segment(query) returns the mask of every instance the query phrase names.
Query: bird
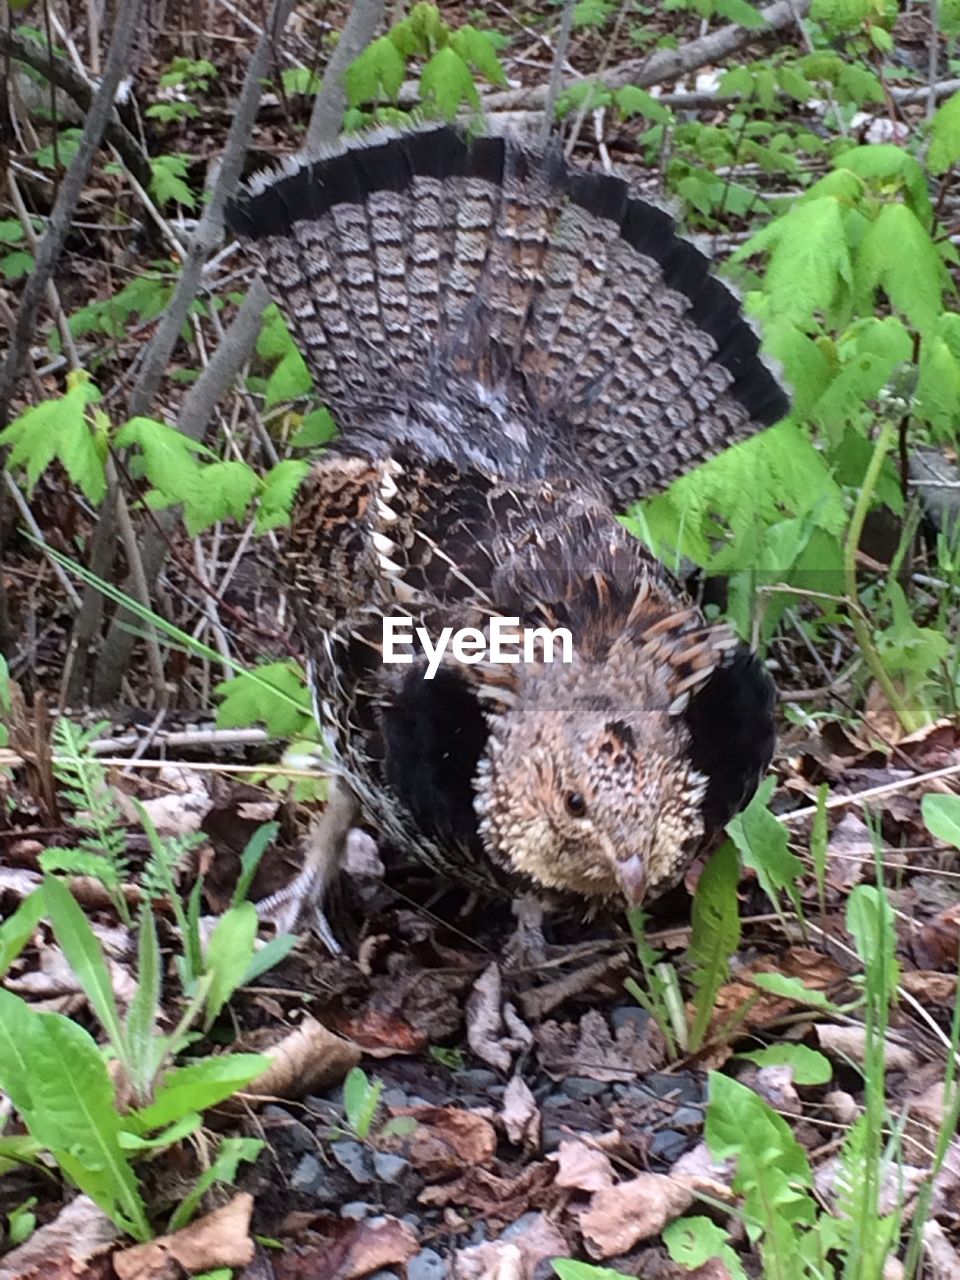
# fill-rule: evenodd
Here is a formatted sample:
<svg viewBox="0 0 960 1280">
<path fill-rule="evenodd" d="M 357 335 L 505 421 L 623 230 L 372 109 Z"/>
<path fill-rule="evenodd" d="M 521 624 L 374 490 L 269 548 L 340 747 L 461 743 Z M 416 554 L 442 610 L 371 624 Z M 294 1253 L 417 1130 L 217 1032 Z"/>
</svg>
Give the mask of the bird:
<svg viewBox="0 0 960 1280">
<path fill-rule="evenodd" d="M 710 622 L 663 564 L 623 525 L 622 514 L 697 464 L 782 419 L 789 397 L 735 294 L 661 206 L 637 193 L 623 177 L 567 162 L 558 146 L 533 147 L 510 135 L 469 133 L 453 124 L 426 124 L 360 136 L 249 182 L 227 210 L 228 224 L 256 259 L 340 432 L 313 462 L 295 503 L 279 559 L 320 716 L 330 738 L 331 789 L 299 877 L 266 904 L 285 928 L 311 918 L 330 947 L 337 946 L 322 908 L 352 828 L 362 817 L 387 841 L 454 884 L 507 898 L 572 903 L 585 910 L 640 907 L 666 892 L 752 796 L 773 755 L 775 689 L 761 661 L 724 622 Z M 388 663 L 384 619 L 403 619 L 436 642 L 445 628 L 470 630 L 486 643 L 466 661 L 446 649 L 430 679 L 424 654 Z M 488 641 L 505 620 L 534 638 L 524 661 L 504 661 Z M 565 661 L 548 651 L 548 638 L 565 631 L 571 640 Z"/>
</svg>

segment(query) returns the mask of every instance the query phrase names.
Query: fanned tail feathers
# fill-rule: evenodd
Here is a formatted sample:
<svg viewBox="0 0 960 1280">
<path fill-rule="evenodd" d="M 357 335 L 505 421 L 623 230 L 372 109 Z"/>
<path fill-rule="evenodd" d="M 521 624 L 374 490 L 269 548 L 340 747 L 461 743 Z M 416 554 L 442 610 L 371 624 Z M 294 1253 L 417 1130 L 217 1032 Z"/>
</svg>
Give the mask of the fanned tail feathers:
<svg viewBox="0 0 960 1280">
<path fill-rule="evenodd" d="M 622 506 L 666 484 L 693 465 L 785 415 L 788 397 L 759 353 L 759 342 L 732 292 L 709 271 L 709 259 L 677 233 L 665 211 L 633 195 L 623 179 L 569 168 L 555 150 L 542 155 L 502 137 L 472 138 L 446 125 L 360 141 L 279 177 L 258 182 L 227 211 L 231 227 L 258 246 L 270 284 L 300 341 L 305 357 L 346 432 L 380 414 L 380 436 L 388 436 L 431 403 L 451 406 L 449 431 L 502 432 L 505 443 L 547 460 L 576 457 Z"/>
</svg>

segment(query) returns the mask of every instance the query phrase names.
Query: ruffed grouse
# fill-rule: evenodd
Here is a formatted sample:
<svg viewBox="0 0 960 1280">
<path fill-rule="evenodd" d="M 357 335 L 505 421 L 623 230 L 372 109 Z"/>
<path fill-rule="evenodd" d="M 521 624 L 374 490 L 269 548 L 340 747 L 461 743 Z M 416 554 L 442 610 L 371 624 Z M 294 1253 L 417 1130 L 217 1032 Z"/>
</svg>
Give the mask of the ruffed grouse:
<svg viewBox="0 0 960 1280">
<path fill-rule="evenodd" d="M 706 840 L 749 800 L 772 752 L 772 684 L 758 661 L 724 625 L 709 625 L 662 566 L 620 525 L 616 514 L 709 456 L 782 417 L 788 403 L 733 295 L 665 213 L 616 178 L 567 166 L 555 150 L 540 154 L 504 137 L 471 138 L 452 127 L 430 127 L 355 141 L 330 155 L 254 185 L 230 210 L 230 224 L 253 247 L 341 432 L 299 492 L 283 564 L 324 718 L 332 730 L 337 782 L 302 875 L 284 895 L 286 925 L 320 897 L 361 809 L 385 838 L 463 884 L 640 903 L 674 885 Z M 409 616 L 435 638 L 443 627 L 486 629 L 492 616 L 519 619 L 521 627 L 569 628 L 573 660 L 466 664 L 446 655 L 434 680 L 424 680 L 425 660 L 402 666 L 382 663 L 383 616 Z"/>
</svg>

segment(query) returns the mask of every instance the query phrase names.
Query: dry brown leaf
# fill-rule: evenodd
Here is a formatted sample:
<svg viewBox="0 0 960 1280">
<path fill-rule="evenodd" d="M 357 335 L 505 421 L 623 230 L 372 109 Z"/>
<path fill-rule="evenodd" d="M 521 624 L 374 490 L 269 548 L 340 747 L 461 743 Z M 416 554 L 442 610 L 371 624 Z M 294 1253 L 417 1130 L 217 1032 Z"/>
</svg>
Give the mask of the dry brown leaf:
<svg viewBox="0 0 960 1280">
<path fill-rule="evenodd" d="M 460 1172 L 463 1168 L 488 1164 L 496 1154 L 497 1138 L 496 1131 L 490 1121 L 474 1112 L 452 1107 L 396 1107 L 391 1113 L 400 1116 L 412 1116 L 417 1122 L 417 1128 L 405 1148 L 406 1156 L 428 1180 L 433 1181 L 448 1174 Z"/>
<path fill-rule="evenodd" d="M 814 1027 L 820 1049 L 829 1055 L 844 1056 L 861 1065 L 865 1062 L 866 1050 L 866 1033 L 864 1027 L 857 1025 L 841 1025 L 821 1023 Z M 910 1048 L 896 1043 L 888 1039 L 884 1046 L 885 1063 L 888 1070 L 910 1072 L 916 1070 L 919 1064 L 918 1058 Z"/>
<path fill-rule="evenodd" d="M 539 1149 L 541 1129 L 541 1115 L 532 1092 L 521 1076 L 517 1074 L 511 1078 L 504 1091 L 501 1119 L 509 1140 L 527 1150 Z"/>
<path fill-rule="evenodd" d="M 420 1248 L 416 1235 L 407 1224 L 394 1217 L 385 1217 L 355 1221 L 324 1214 L 297 1213 L 289 1215 L 281 1226 L 281 1234 L 298 1236 L 297 1247 L 272 1255 L 273 1280 L 358 1280 L 388 1267 L 403 1266 Z"/>
<path fill-rule="evenodd" d="M 452 1266 L 452 1280 L 532 1280 L 539 1263 L 549 1258 L 570 1256 L 568 1244 L 556 1225 L 541 1213 L 523 1227 L 523 1231 L 510 1240 L 496 1240 L 456 1252 Z"/>
<path fill-rule="evenodd" d="M 228 1204 L 196 1220 L 178 1232 L 117 1252 L 112 1259 L 119 1280 L 143 1280 L 177 1274 L 176 1266 L 190 1274 L 216 1268 L 245 1266 L 253 1260 L 255 1248 L 249 1231 L 254 1199 L 249 1193 L 238 1193 Z"/>
<path fill-rule="evenodd" d="M 680 1180 L 661 1174 L 643 1173 L 632 1179 L 594 1193 L 588 1210 L 579 1217 L 579 1224 L 589 1253 L 593 1258 L 606 1259 L 627 1252 L 640 1242 L 659 1234 L 665 1226 L 686 1211 L 694 1200 L 693 1189 L 689 1180 Z"/>
<path fill-rule="evenodd" d="M 565 1140 L 560 1142 L 557 1153 L 546 1157 L 558 1165 L 554 1183 L 559 1187 L 589 1192 L 596 1192 L 612 1186 L 615 1180 L 613 1167 L 608 1157 L 602 1152 L 579 1140 Z"/>
<path fill-rule="evenodd" d="M 420 1246 L 416 1235 L 408 1224 L 394 1217 L 389 1217 L 377 1222 L 365 1221 L 357 1224 L 358 1228 L 356 1238 L 350 1245 L 346 1259 L 331 1280 L 356 1280 L 387 1267 L 406 1264 L 419 1250 Z"/>
<path fill-rule="evenodd" d="M 940 1006 L 951 1008 L 957 996 L 957 974 L 940 973 L 927 970 L 902 971 L 899 982 L 902 989 L 925 1005 Z"/>
<path fill-rule="evenodd" d="M 531 1208 L 549 1209 L 556 1196 L 550 1196 L 553 1173 L 552 1165 L 540 1162 L 526 1165 L 516 1177 L 501 1176 L 481 1167 L 467 1169 L 460 1177 L 449 1183 L 426 1187 L 418 1197 L 420 1203 L 438 1206 L 450 1205 L 471 1208 L 488 1217 L 511 1223 Z"/>
<path fill-rule="evenodd" d="M 467 1040 L 471 1049 L 480 1059 L 496 1069 L 506 1072 L 510 1070 L 513 1054 L 529 1047 L 533 1039 L 532 1033 L 522 1020 L 512 1004 L 503 1002 L 500 968 L 493 962 L 476 981 L 466 1003 Z"/>
<path fill-rule="evenodd" d="M 578 1024 L 549 1022 L 543 1024 L 536 1034 L 541 1065 L 548 1075 L 559 1080 L 571 1075 L 584 1076 L 600 1082 L 633 1082 L 638 1075 L 656 1069 L 665 1062 L 666 1047 L 661 1034 L 650 1019 L 639 1034 L 632 1022 L 619 1027 L 614 1038 L 603 1015 L 597 1009 L 586 1012 Z"/>
<path fill-rule="evenodd" d="M 952 970 L 955 981 L 960 937 L 960 904 L 954 903 L 925 923 L 913 940 L 913 952 L 918 964 L 929 970 Z"/>
<path fill-rule="evenodd" d="M 54 1220 L 38 1228 L 28 1240 L 0 1258 L 0 1280 L 48 1280 L 60 1275 L 66 1280 L 82 1273 L 86 1275 L 93 1259 L 105 1255 L 121 1232 L 86 1195 L 78 1195 L 64 1207 Z"/>
<path fill-rule="evenodd" d="M 857 812 L 848 810 L 834 828 L 829 839 L 827 851 L 828 858 L 826 873 L 827 882 L 834 888 L 842 891 L 850 889 L 862 881 L 865 865 L 872 865 L 874 854 L 873 842 L 870 831 Z"/>
<path fill-rule="evenodd" d="M 738 1075 L 739 1081 L 759 1095 L 776 1110 L 783 1114 L 798 1115 L 802 1114 L 802 1104 L 793 1083 L 793 1069 L 787 1064 L 760 1067 L 749 1063 Z"/>
<path fill-rule="evenodd" d="M 313 1018 L 307 1017 L 299 1026 L 271 1048 L 262 1049 L 272 1060 L 271 1066 L 243 1092 L 254 1097 L 297 1098 L 339 1082 L 361 1061 L 361 1052 L 355 1044 L 337 1035 Z"/>
</svg>

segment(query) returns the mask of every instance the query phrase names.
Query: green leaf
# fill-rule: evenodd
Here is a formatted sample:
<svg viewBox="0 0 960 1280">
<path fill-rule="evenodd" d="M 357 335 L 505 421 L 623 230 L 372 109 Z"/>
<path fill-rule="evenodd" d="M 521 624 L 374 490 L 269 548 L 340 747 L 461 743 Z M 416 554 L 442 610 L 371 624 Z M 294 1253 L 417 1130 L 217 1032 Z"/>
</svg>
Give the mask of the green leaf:
<svg viewBox="0 0 960 1280">
<path fill-rule="evenodd" d="M 223 700 L 217 712 L 217 725 L 222 728 L 249 726 L 263 722 L 271 735 L 280 738 L 305 736 L 305 727 L 313 722 L 311 701 L 302 670 L 290 661 L 269 663 L 222 682 L 214 690 Z"/>
<path fill-rule="evenodd" d="M 382 1079 L 371 1082 L 361 1068 L 353 1067 L 344 1081 L 343 1090 L 344 1109 L 349 1123 L 354 1132 L 362 1142 L 368 1135 L 379 1104 L 383 1088 Z"/>
<path fill-rule="evenodd" d="M 229 1097 L 264 1073 L 271 1065 L 271 1060 L 267 1055 L 245 1054 L 232 1054 L 204 1059 L 192 1065 L 174 1069 L 168 1072 L 155 1092 L 154 1101 L 149 1106 L 130 1113 L 130 1118 L 137 1132 L 141 1135 L 177 1122 L 193 1112 L 201 1113 Z"/>
<path fill-rule="evenodd" d="M 365 103 L 375 102 L 384 95 L 390 101 L 395 102 L 405 76 L 406 62 L 396 45 L 387 35 L 371 42 L 363 52 L 347 69 L 345 75 L 345 85 L 348 103 L 352 107 L 357 107 Z"/>
<path fill-rule="evenodd" d="M 757 1050 L 738 1053 L 736 1056 L 750 1061 L 761 1067 L 772 1066 L 787 1066 L 791 1068 L 795 1083 L 802 1086 L 813 1086 L 827 1083 L 832 1078 L 832 1067 L 830 1061 L 822 1054 L 802 1044 L 782 1042 Z"/>
<path fill-rule="evenodd" d="M 780 894 L 785 890 L 792 896 L 796 891 L 796 884 L 803 871 L 802 862 L 788 849 L 788 834 L 785 826 L 770 813 L 767 806 L 775 786 L 775 779 L 769 777 L 761 785 L 749 805 L 728 823 L 727 832 L 740 852 L 746 866 L 754 870 L 763 889 L 775 904 L 779 902 Z"/>
<path fill-rule="evenodd" d="M 950 284 L 949 276 L 935 245 L 913 211 L 904 204 L 885 204 L 863 238 L 857 258 L 858 291 L 866 294 L 861 304 L 867 310 L 875 288 L 882 287 L 893 307 L 902 313 L 921 334 L 934 326 L 943 309 L 943 292 Z"/>
<path fill-rule="evenodd" d="M 928 794 L 923 797 L 921 804 L 922 817 L 928 830 L 935 838 L 960 849 L 960 797 L 953 795 Z"/>
<path fill-rule="evenodd" d="M 23 899 L 17 908 L 0 926 L 0 979 L 6 973 L 32 937 L 46 908 L 43 890 L 38 888 Z"/>
<path fill-rule="evenodd" d="M 813 0 L 810 11 L 810 15 L 813 21 L 821 24 L 832 32 L 857 30 L 866 19 L 870 11 L 869 0 Z"/>
<path fill-rule="evenodd" d="M 931 124 L 931 139 L 927 157 L 928 166 L 933 174 L 942 174 L 960 159 L 960 93 L 955 93 L 942 104 L 933 117 Z"/>
<path fill-rule="evenodd" d="M 917 416 L 948 437 L 956 428 L 960 403 L 960 364 L 945 338 L 935 334 L 925 336 L 922 346 L 914 408 Z"/>
<path fill-rule="evenodd" d="M 480 110 L 480 98 L 469 69 L 461 56 L 453 48 L 447 47 L 438 50 L 423 67 L 420 78 L 420 93 L 423 100 L 432 103 L 444 118 L 452 120 L 456 115 L 461 103 L 465 102 L 476 110 Z"/>
<path fill-rule="evenodd" d="M 148 1093 L 157 1069 L 168 1044 L 167 1038 L 157 1033 L 157 1023 L 161 994 L 160 957 L 154 916 L 149 904 L 144 904 L 140 914 L 138 945 L 137 986 L 127 1012 L 125 1027 L 125 1040 L 131 1077 L 138 1095 L 142 1098 Z"/>
<path fill-rule="evenodd" d="M 255 530 L 258 534 L 288 523 L 294 500 L 301 484 L 310 470 L 310 464 L 304 461 L 286 459 L 274 465 L 263 478 L 258 504 Z"/>
<path fill-rule="evenodd" d="M 291 441 L 291 446 L 295 448 L 303 448 L 326 444 L 337 436 L 337 428 L 334 420 L 329 410 L 324 407 L 307 414 L 303 419 L 298 430 Z"/>
<path fill-rule="evenodd" d="M 171 1216 L 167 1229 L 168 1233 L 179 1231 L 191 1221 L 204 1195 L 217 1182 L 232 1184 L 235 1180 L 239 1164 L 243 1161 L 253 1162 L 266 1144 L 263 1140 L 246 1137 L 223 1138 L 211 1165 L 203 1171 L 196 1183 Z"/>
<path fill-rule="evenodd" d="M 263 974 L 282 962 L 296 946 L 299 938 L 293 934 L 280 934 L 255 950 L 239 985 L 243 987 L 251 984 Z"/>
<path fill-rule="evenodd" d="M 256 909 L 252 903 L 244 902 L 227 910 L 217 923 L 204 954 L 204 969 L 212 978 L 206 1001 L 205 1029 L 209 1030 L 224 1006 L 240 984 L 254 954 L 258 922 Z"/>
<path fill-rule="evenodd" d="M 800 979 L 779 973 L 757 972 L 752 975 L 752 982 L 757 986 L 773 994 L 795 1002 L 827 1010 L 835 1011 L 835 1007 L 822 991 L 807 987 Z"/>
<path fill-rule="evenodd" d="M 614 100 L 618 112 L 626 120 L 637 114 L 656 122 L 665 122 L 671 118 L 671 112 L 645 89 L 630 85 L 625 85 L 615 91 Z"/>
<path fill-rule="evenodd" d="M 449 44 L 460 56 L 464 62 L 484 76 L 490 83 L 503 86 L 508 83 L 489 32 L 479 30 L 468 24 L 456 30 L 451 39 Z"/>
<path fill-rule="evenodd" d="M 197 198 L 184 180 L 188 172 L 192 157 L 172 154 L 150 157 L 151 177 L 150 192 L 160 205 L 172 201 L 186 208 L 193 210 L 197 205 Z"/>
<path fill-rule="evenodd" d="M 885 990 L 891 993 L 895 990 L 899 976 L 899 967 L 896 957 L 896 936 L 894 914 L 884 892 L 872 885 L 858 885 L 852 890 L 847 903 L 846 926 L 854 940 L 858 956 L 866 969 L 875 965 L 884 983 Z"/>
<path fill-rule="evenodd" d="M 739 861 L 736 849 L 730 841 L 725 841 L 711 858 L 699 879 L 692 907 L 692 935 L 687 957 L 689 963 L 694 966 L 694 1016 L 689 1047 L 693 1052 L 700 1048 L 712 1015 L 717 993 L 728 977 L 730 959 L 739 945 L 740 929 L 737 890 L 739 875 Z"/>
<path fill-rule="evenodd" d="M 63 464 L 74 484 L 78 486 L 91 503 L 99 504 L 106 491 L 105 464 L 86 416 L 89 393 L 84 374 L 61 398 L 44 401 L 25 412 L 0 433 L 0 444 L 11 447 L 7 465 L 12 470 L 24 464 L 30 491 L 55 457 Z"/>
<path fill-rule="evenodd" d="M 31 273 L 35 265 L 35 259 L 30 252 L 22 250 L 9 253 L 0 258 L 0 272 L 6 280 L 11 282 Z"/>
<path fill-rule="evenodd" d="M 624 1273 L 582 1262 L 569 1259 L 554 1259 L 551 1264 L 559 1280 L 631 1280 Z"/>
<path fill-rule="evenodd" d="M 766 20 L 755 7 L 751 5 L 745 0 L 714 0 L 716 13 L 728 21 L 736 24 L 747 29 L 759 29 L 766 26 Z"/>
<path fill-rule="evenodd" d="M 0 988 L 0 1087 L 24 1118 L 30 1113 L 34 1105 L 32 1088 L 34 1064 L 31 1059 L 42 1058 L 42 1050 L 38 1052 L 36 1042 L 41 1033 L 38 1014 L 33 1011 L 22 998 Z"/>
<path fill-rule="evenodd" d="M 748 1280 L 738 1256 L 731 1245 L 728 1232 L 708 1218 L 696 1215 L 682 1218 L 670 1223 L 663 1231 L 662 1238 L 671 1259 L 689 1270 L 697 1269 L 716 1258 L 722 1262 L 731 1280 Z"/>
<path fill-rule="evenodd" d="M 81 908 L 65 884 L 52 875 L 44 877 L 43 890 L 47 911 L 56 940 L 118 1057 L 125 1062 L 127 1054 L 126 1043 L 107 966 L 102 948 Z"/>
<path fill-rule="evenodd" d="M 293 345 L 291 339 L 291 344 L 271 373 L 266 384 L 264 406 L 268 409 L 284 401 L 293 400 L 308 393 L 313 388 L 313 379 L 298 349 Z"/>
<path fill-rule="evenodd" d="M 86 1030 L 61 1014 L 39 1014 L 43 1024 L 46 1063 L 34 1062 L 31 1089 L 34 1105 L 29 1118 L 30 1131 L 49 1148 L 68 1176 L 112 1218 L 141 1241 L 150 1235 L 138 1184 L 118 1142 L 119 1118 L 115 1104 L 113 1084 L 96 1043 Z"/>
</svg>

